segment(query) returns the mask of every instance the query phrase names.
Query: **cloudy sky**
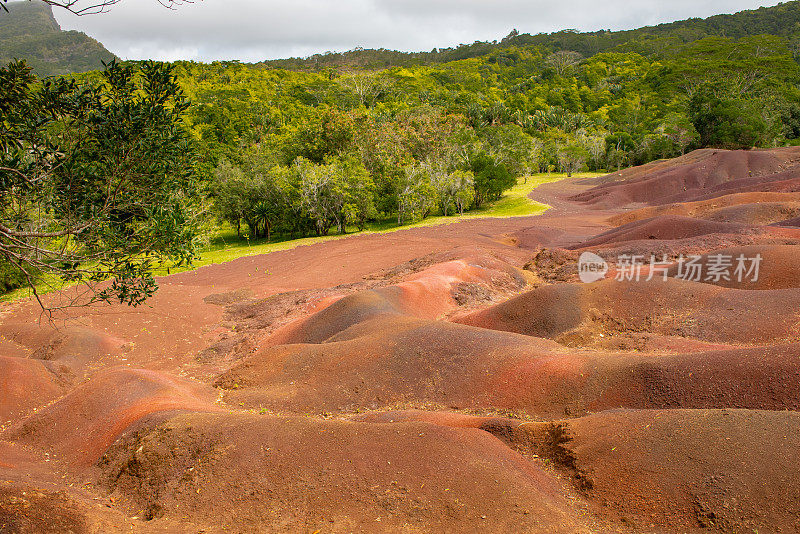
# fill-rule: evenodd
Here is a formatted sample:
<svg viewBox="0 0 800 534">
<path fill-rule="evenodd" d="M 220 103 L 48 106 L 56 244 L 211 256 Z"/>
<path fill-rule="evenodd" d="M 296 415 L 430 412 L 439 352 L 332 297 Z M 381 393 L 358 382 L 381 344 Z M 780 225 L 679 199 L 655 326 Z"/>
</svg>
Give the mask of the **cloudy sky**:
<svg viewBox="0 0 800 534">
<path fill-rule="evenodd" d="M 81 30 L 102 42 L 110 50 L 125 59 L 197 60 L 236 59 L 247 61 L 309 55 L 320 52 L 348 50 L 357 47 L 423 51 L 481 40 L 501 39 L 514 27 L 525 33 L 551 32 L 569 28 L 591 31 L 601 29 L 627 29 L 664 22 L 775 5 L 779 1 L 767 0 L 569 0 L 201 0 L 170 10 L 161 7 L 156 0 L 121 0 L 109 13 L 77 17 L 53 8 L 63 28 Z"/>
</svg>

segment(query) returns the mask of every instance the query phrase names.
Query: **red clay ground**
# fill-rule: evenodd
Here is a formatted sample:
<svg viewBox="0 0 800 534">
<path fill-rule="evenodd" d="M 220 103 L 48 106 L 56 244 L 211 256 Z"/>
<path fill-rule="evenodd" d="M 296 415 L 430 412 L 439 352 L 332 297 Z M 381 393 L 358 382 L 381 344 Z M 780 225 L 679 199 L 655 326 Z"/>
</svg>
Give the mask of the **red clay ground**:
<svg viewBox="0 0 800 534">
<path fill-rule="evenodd" d="M 31 301 L 0 309 L 0 532 L 779 532 L 800 532 L 800 229 L 800 148 L 744 152 L 704 151 L 591 180 L 569 180 L 541 187 L 534 196 L 554 208 L 539 217 L 466 221 L 451 225 L 348 238 L 235 261 L 160 279 L 160 292 L 142 308 L 108 307 L 62 311 L 50 325 Z M 607 280 L 588 285 L 578 282 L 577 258 L 588 250 L 609 260 L 609 279 L 622 269 L 620 254 L 657 255 L 672 263 L 692 253 L 707 270 L 717 256 L 762 256 L 758 279 L 684 281 L 675 264 L 649 282 Z M 47 297 L 59 303 L 70 293 Z"/>
</svg>

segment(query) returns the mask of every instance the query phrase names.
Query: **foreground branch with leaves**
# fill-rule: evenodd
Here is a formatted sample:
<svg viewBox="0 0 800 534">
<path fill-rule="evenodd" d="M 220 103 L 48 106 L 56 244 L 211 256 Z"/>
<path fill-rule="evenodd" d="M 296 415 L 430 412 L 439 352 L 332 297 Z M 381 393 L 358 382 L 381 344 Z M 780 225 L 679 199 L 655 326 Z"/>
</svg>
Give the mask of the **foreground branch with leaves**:
<svg viewBox="0 0 800 534">
<path fill-rule="evenodd" d="M 155 62 L 143 62 L 139 68 L 111 63 L 105 66 L 101 82 L 83 87 L 68 79 L 37 81 L 23 61 L 0 67 L 0 192 L 0 268 L 13 271 L 36 293 L 35 280 L 42 276 L 64 283 L 79 282 L 92 291 L 90 301 L 117 301 L 136 306 L 152 295 L 156 288 L 153 269 L 189 263 L 194 254 L 197 185 L 193 170 L 193 152 L 182 118 L 189 105 L 175 79 L 171 67 Z"/>
</svg>

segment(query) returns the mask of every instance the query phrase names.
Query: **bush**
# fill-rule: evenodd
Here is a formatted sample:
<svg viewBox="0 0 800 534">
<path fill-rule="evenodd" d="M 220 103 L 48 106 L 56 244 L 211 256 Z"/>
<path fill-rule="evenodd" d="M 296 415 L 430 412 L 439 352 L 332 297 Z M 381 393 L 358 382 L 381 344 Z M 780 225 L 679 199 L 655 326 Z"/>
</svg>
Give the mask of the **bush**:
<svg viewBox="0 0 800 534">
<path fill-rule="evenodd" d="M 486 154 L 480 154 L 472 158 L 471 162 L 471 169 L 474 175 L 474 185 L 475 191 L 474 204 L 477 209 L 485 202 L 498 199 L 502 196 L 503 192 L 513 187 L 516 182 L 514 178 L 503 164 L 498 162 L 492 157 Z"/>
<path fill-rule="evenodd" d="M 27 285 L 27 279 L 22 271 L 5 259 L 0 257 L 0 293 L 4 294 Z"/>
</svg>

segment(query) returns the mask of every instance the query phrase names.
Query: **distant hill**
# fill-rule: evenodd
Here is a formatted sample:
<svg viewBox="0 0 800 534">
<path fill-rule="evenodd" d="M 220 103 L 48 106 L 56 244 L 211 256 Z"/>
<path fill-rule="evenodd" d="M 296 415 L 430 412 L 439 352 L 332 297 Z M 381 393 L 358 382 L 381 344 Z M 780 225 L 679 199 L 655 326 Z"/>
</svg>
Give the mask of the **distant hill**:
<svg viewBox="0 0 800 534">
<path fill-rule="evenodd" d="M 786 38 L 796 58 L 800 59 L 800 0 L 794 0 L 771 7 L 713 16 L 706 19 L 696 18 L 631 30 L 584 32 L 568 29 L 553 33 L 532 35 L 514 31 L 500 41 L 480 41 L 455 47 L 435 49 L 429 52 L 406 52 L 384 49 L 356 49 L 344 52 L 329 52 L 306 57 L 261 61 L 262 66 L 301 71 L 340 67 L 374 69 L 440 64 L 464 59 L 488 56 L 494 52 L 514 46 L 522 48 L 535 46 L 554 51 L 563 50 L 576 51 L 587 57 L 604 52 L 635 52 L 645 56 L 667 56 L 679 46 L 713 36 L 736 39 L 765 34 Z M 0 62 L 5 63 L 15 58 L 26 59 L 41 76 L 89 71 L 99 68 L 101 61 L 107 61 L 115 57 L 103 45 L 82 32 L 62 30 L 53 16 L 51 7 L 41 2 L 18 1 L 7 3 L 10 14 L 0 10 Z"/>
<path fill-rule="evenodd" d="M 90 71 L 101 67 L 101 61 L 108 61 L 116 57 L 102 45 L 82 32 L 74 31 L 62 31 L 53 14 L 50 6 L 40 2 L 29 2 L 11 2 L 7 4 L 8 12 L 0 10 L 0 64 L 5 64 L 15 59 L 25 59 L 39 76 L 46 76 Z"/>
<path fill-rule="evenodd" d="M 374 69 L 401 66 L 429 65 L 490 55 L 493 51 L 515 46 L 519 47 L 538 46 L 555 51 L 566 50 L 578 52 L 587 57 L 603 52 L 636 52 L 646 56 L 667 55 L 678 46 L 713 36 L 739 39 L 750 36 L 769 34 L 787 39 L 795 52 L 795 57 L 800 57 L 800 0 L 795 0 L 774 6 L 715 16 L 705 19 L 696 18 L 631 30 L 613 32 L 604 30 L 583 33 L 576 30 L 564 30 L 555 33 L 531 35 L 514 31 L 500 41 L 483 42 L 479 41 L 450 48 L 435 49 L 429 52 L 402 52 L 384 49 L 357 49 L 345 52 L 318 54 L 305 58 L 295 58 L 265 61 L 263 65 L 294 70 L 313 70 L 330 67 L 345 67 Z"/>
</svg>

